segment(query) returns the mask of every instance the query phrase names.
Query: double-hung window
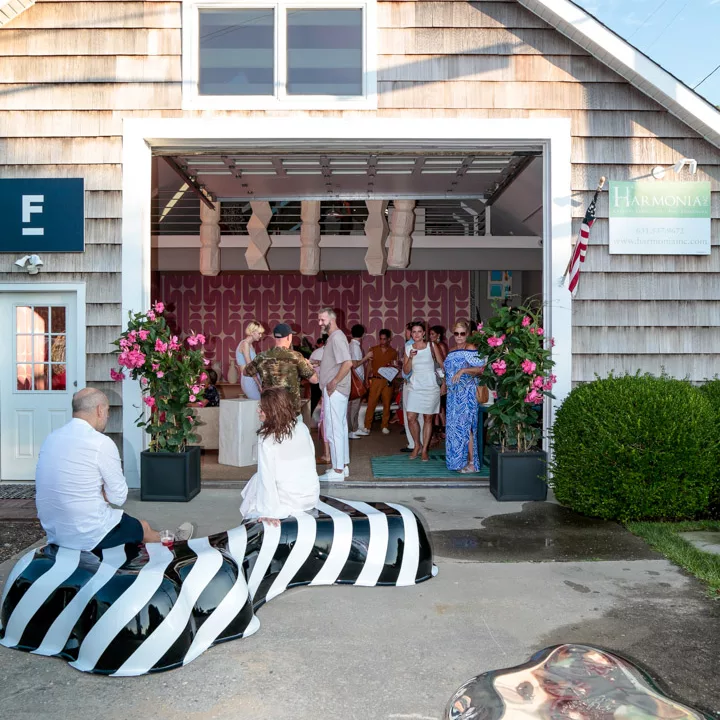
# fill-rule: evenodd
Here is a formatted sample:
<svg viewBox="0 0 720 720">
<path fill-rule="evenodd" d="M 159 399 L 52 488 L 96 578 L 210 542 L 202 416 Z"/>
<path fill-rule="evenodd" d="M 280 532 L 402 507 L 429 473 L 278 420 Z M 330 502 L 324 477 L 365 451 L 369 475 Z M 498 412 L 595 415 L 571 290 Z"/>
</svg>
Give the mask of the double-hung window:
<svg viewBox="0 0 720 720">
<path fill-rule="evenodd" d="M 376 106 L 375 0 L 277 0 L 273 2 L 246 0 L 184 0 L 183 31 L 183 106 L 187 108 L 226 109 L 267 109 L 287 107 L 302 109 L 370 108 Z"/>
</svg>

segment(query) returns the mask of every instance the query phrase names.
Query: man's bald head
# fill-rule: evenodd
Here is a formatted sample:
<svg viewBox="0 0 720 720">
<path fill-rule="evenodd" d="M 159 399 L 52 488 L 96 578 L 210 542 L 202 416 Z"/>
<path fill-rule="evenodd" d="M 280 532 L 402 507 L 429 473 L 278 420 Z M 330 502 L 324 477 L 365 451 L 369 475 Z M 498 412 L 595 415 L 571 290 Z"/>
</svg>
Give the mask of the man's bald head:
<svg viewBox="0 0 720 720">
<path fill-rule="evenodd" d="M 89 423 L 96 431 L 103 432 L 106 426 L 109 412 L 109 402 L 107 396 L 102 392 L 93 388 L 83 388 L 74 394 L 72 400 L 72 407 L 73 417 L 82 419 Z"/>
</svg>

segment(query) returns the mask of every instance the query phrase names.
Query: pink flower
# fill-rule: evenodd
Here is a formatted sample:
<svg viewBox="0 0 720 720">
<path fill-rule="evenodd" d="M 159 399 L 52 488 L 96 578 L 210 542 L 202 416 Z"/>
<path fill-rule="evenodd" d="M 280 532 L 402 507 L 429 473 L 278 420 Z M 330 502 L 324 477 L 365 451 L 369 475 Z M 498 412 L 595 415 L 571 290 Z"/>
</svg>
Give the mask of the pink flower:
<svg viewBox="0 0 720 720">
<path fill-rule="evenodd" d="M 548 381 L 542 385 L 543 390 L 548 391 L 552 390 L 552 383 Z"/>
<path fill-rule="evenodd" d="M 191 416 L 186 416 L 186 419 L 191 422 L 193 422 L 194 418 Z"/>
<path fill-rule="evenodd" d="M 496 375 L 500 376 L 506 373 L 507 367 L 505 360 L 499 360 L 491 364 L 492 369 Z"/>
<path fill-rule="evenodd" d="M 537 331 L 536 328 L 533 327 L 529 329 L 529 332 L 534 335 L 535 335 Z"/>
<path fill-rule="evenodd" d="M 141 341 L 146 341 L 149 335 L 149 331 L 145 330 L 139 330 L 137 334 Z"/>
<path fill-rule="evenodd" d="M 162 314 L 164 310 L 164 303 L 160 301 L 157 301 L 153 306 L 153 310 L 158 314 Z"/>
<path fill-rule="evenodd" d="M 531 374 L 535 371 L 536 367 L 536 363 L 526 359 L 522 362 L 521 367 L 523 371 L 527 374 Z"/>
<path fill-rule="evenodd" d="M 539 375 L 533 379 L 533 383 L 532 384 L 534 388 L 538 389 L 542 387 L 545 381 L 543 377 Z"/>
<path fill-rule="evenodd" d="M 193 394 L 192 393 L 189 397 L 189 401 L 192 402 L 196 402 L 196 396 Z"/>
<path fill-rule="evenodd" d="M 157 373 L 157 378 L 160 379 L 163 377 L 164 377 L 164 372 L 160 371 L 158 372 Z"/>
<path fill-rule="evenodd" d="M 116 382 L 124 380 L 126 376 L 124 374 L 122 371 L 116 371 L 115 369 L 111 368 L 110 373 L 111 379 Z"/>
<path fill-rule="evenodd" d="M 178 337 L 174 335 L 172 337 L 168 347 L 169 350 L 176 350 L 180 348 L 180 345 L 178 341 Z"/>
<path fill-rule="evenodd" d="M 199 381 L 204 383 L 208 378 L 208 374 L 204 372 L 199 376 Z"/>
<path fill-rule="evenodd" d="M 153 363 L 152 362 L 151 367 L 153 371 L 158 371 L 160 367 L 161 366 L 157 363 Z"/>
<path fill-rule="evenodd" d="M 537 335 L 540 336 L 544 335 L 544 329 L 542 328 L 538 328 L 537 331 Z"/>
<path fill-rule="evenodd" d="M 526 316 L 524 318 L 523 316 L 522 325 L 524 327 L 526 327 L 530 325 L 532 321 L 531 321 L 530 317 Z"/>
<path fill-rule="evenodd" d="M 497 391 L 492 391 L 492 395 L 495 400 L 498 398 L 498 394 Z"/>
<path fill-rule="evenodd" d="M 198 338 L 196 335 L 192 335 L 187 338 L 187 341 L 188 345 L 193 347 L 197 345 L 199 341 L 198 342 Z"/>
<path fill-rule="evenodd" d="M 199 334 L 195 337 L 197 337 L 198 344 L 203 345 L 204 345 L 206 341 L 206 337 L 202 334 Z"/>
<path fill-rule="evenodd" d="M 502 345 L 503 343 L 504 336 L 502 337 L 489 337 L 487 341 L 488 345 L 491 347 L 498 347 Z"/>
<path fill-rule="evenodd" d="M 168 349 L 168 344 L 163 342 L 158 338 L 156 341 L 154 349 L 158 352 L 166 352 Z"/>
<path fill-rule="evenodd" d="M 209 366 L 210 364 L 210 360 L 207 358 L 206 357 L 203 361 L 205 366 Z"/>
<path fill-rule="evenodd" d="M 557 378 L 553 373 L 552 375 L 551 373 L 549 382 L 553 385 L 557 383 Z"/>
<path fill-rule="evenodd" d="M 537 392 L 538 391 L 534 389 L 528 393 L 524 399 L 525 403 L 536 404 L 541 400 L 542 396 Z"/>
<path fill-rule="evenodd" d="M 552 338 L 550 340 L 551 347 L 554 347 L 555 345 L 555 340 L 556 339 Z"/>
<path fill-rule="evenodd" d="M 146 396 L 143 398 L 143 402 L 150 408 L 154 408 L 156 404 L 155 399 L 151 396 Z"/>
<path fill-rule="evenodd" d="M 131 344 L 127 338 L 121 338 L 119 342 L 119 346 L 124 350 L 131 348 Z"/>
<path fill-rule="evenodd" d="M 483 327 L 483 323 L 482 322 L 477 324 L 477 331 L 482 331 Z"/>
<path fill-rule="evenodd" d="M 143 386 L 147 385 L 149 381 L 148 380 L 146 377 L 141 377 L 140 381 Z"/>
<path fill-rule="evenodd" d="M 155 321 L 156 319 L 156 315 L 152 310 L 147 313 L 147 316 L 150 321 Z"/>
<path fill-rule="evenodd" d="M 192 385 L 191 392 L 196 395 L 197 395 L 201 390 L 200 386 L 196 385 L 194 385 L 193 387 Z"/>
</svg>

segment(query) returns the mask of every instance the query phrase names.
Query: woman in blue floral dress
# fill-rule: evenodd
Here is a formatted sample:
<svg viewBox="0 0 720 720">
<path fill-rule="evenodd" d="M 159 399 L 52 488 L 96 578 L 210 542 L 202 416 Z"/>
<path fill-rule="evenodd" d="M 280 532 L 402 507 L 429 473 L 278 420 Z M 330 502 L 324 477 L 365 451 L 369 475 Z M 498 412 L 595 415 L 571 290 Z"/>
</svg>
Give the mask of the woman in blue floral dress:
<svg viewBox="0 0 720 720">
<path fill-rule="evenodd" d="M 477 376 L 481 373 L 486 361 L 479 357 L 476 347 L 467 343 L 470 326 L 467 321 L 457 321 L 453 329 L 455 348 L 449 352 L 445 360 L 444 367 L 447 388 L 446 447 L 446 464 L 448 469 L 465 474 L 481 471 L 482 461 L 478 449 L 478 423 Z"/>
</svg>

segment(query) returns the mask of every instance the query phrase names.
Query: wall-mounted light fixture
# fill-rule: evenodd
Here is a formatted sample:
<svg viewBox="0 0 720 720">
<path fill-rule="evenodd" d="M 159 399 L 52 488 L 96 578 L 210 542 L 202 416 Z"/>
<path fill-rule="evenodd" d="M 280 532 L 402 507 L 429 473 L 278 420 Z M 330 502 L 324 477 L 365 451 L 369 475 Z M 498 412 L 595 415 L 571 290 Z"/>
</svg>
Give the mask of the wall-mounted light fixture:
<svg viewBox="0 0 720 720">
<path fill-rule="evenodd" d="M 17 260 L 14 264 L 25 270 L 28 274 L 33 275 L 38 274 L 40 267 L 44 264 L 40 257 L 36 254 L 27 255 Z"/>
<path fill-rule="evenodd" d="M 682 158 L 670 168 L 675 174 L 680 173 L 687 164 L 690 173 L 695 174 L 697 170 L 697 163 L 696 159 Z M 654 178 L 659 180 L 664 178 L 667 169 L 662 166 L 657 166 L 652 169 L 651 173 Z"/>
</svg>

